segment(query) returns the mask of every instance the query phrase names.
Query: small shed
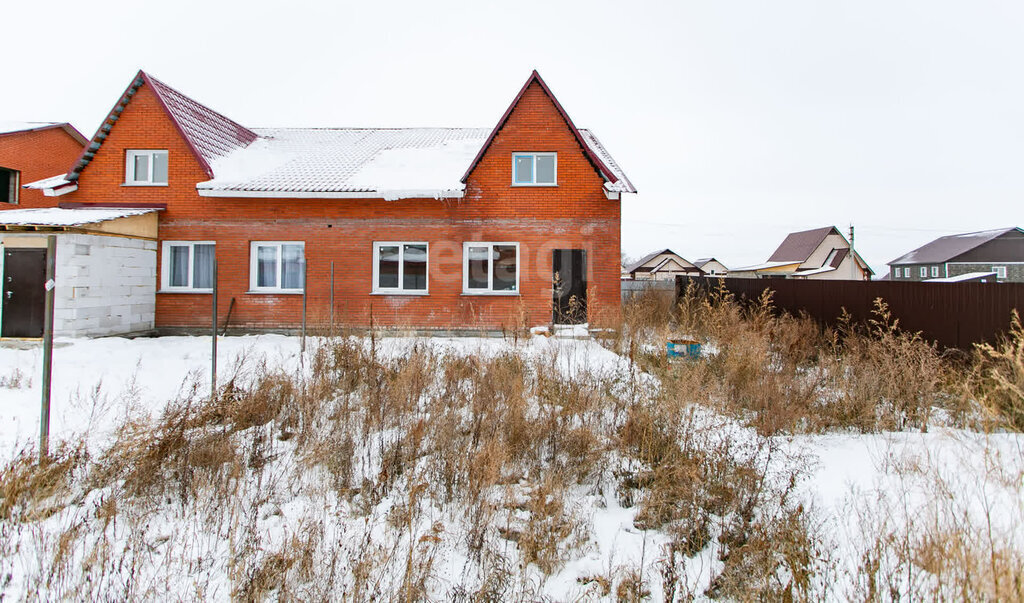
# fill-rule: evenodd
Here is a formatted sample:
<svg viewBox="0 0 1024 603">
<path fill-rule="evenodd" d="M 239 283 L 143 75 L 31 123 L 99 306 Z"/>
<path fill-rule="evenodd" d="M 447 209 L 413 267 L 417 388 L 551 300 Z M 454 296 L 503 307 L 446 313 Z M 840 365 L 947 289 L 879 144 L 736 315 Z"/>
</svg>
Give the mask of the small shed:
<svg viewBox="0 0 1024 603">
<path fill-rule="evenodd" d="M 43 329 L 46 283 L 45 273 L 47 236 L 56 236 L 54 326 L 54 336 L 88 337 L 144 333 L 154 328 L 156 278 L 157 210 L 148 208 L 40 208 L 0 211 L 0 274 L 2 278 L 2 303 L 0 307 L 0 337 L 41 338 Z"/>
</svg>

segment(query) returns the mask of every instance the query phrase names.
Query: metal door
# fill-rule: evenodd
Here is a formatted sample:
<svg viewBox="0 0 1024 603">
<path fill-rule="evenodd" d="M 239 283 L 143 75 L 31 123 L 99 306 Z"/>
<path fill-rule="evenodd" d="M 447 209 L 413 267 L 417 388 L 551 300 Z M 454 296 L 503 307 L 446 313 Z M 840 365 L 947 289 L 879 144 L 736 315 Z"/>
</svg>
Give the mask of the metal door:
<svg viewBox="0 0 1024 603">
<path fill-rule="evenodd" d="M 2 299 L 2 324 L 0 324 L 0 337 L 42 337 L 44 327 L 45 293 L 45 273 L 46 249 L 4 249 Z"/>
</svg>

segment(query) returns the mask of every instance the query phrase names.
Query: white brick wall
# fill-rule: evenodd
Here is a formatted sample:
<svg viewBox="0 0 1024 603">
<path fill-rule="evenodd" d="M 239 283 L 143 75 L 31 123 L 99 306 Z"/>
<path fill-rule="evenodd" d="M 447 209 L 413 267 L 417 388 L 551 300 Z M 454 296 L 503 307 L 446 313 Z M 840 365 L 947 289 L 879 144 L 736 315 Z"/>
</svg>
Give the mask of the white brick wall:
<svg viewBox="0 0 1024 603">
<path fill-rule="evenodd" d="M 154 325 L 156 281 L 156 241 L 107 236 L 68 234 L 58 236 L 54 317 L 54 331 L 56 336 L 107 336 L 152 329 Z"/>
</svg>

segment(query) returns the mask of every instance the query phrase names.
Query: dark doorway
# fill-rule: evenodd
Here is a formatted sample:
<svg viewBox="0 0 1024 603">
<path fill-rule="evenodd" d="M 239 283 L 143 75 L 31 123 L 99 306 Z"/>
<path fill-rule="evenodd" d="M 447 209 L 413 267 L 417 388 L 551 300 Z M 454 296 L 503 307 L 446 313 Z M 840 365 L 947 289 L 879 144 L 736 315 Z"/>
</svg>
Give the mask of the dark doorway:
<svg viewBox="0 0 1024 603">
<path fill-rule="evenodd" d="M 44 328 L 46 249 L 5 249 L 4 253 L 2 297 L 2 324 L 0 324 L 0 337 L 42 337 Z"/>
<path fill-rule="evenodd" d="M 586 251 L 581 249 L 555 249 L 553 253 L 553 323 L 558 324 L 582 324 L 587 323 L 587 278 Z"/>
</svg>

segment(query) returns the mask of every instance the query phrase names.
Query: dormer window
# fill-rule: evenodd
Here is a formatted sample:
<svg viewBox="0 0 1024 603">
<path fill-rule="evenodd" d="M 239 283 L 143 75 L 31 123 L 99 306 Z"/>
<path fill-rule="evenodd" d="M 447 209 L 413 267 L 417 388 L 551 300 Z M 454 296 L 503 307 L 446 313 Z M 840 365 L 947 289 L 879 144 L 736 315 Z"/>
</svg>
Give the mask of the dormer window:
<svg viewBox="0 0 1024 603">
<path fill-rule="evenodd" d="M 15 170 L 4 168 L 0 168 L 0 203 L 18 204 L 19 180 L 19 172 Z"/>
<path fill-rule="evenodd" d="M 137 186 L 165 186 L 168 182 L 168 150 L 128 150 L 126 154 L 126 169 L 125 184 Z"/>
<path fill-rule="evenodd" d="M 552 152 L 545 153 L 514 153 L 512 157 L 512 169 L 513 175 L 512 182 L 513 186 L 557 186 L 557 154 Z"/>
</svg>

